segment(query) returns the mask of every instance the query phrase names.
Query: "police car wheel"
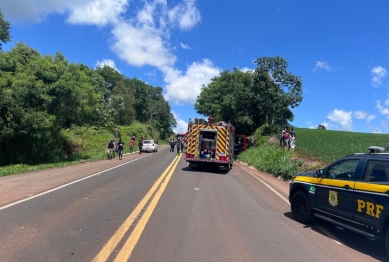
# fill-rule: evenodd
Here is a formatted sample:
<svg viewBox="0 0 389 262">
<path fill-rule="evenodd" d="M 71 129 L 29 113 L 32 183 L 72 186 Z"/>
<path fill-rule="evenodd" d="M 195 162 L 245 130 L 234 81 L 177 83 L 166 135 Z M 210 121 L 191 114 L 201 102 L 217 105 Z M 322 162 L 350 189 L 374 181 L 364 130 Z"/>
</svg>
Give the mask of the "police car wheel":
<svg viewBox="0 0 389 262">
<path fill-rule="evenodd" d="M 291 210 L 296 220 L 303 223 L 308 223 L 312 220 L 313 216 L 313 212 L 308 198 L 305 192 L 300 191 L 300 192 L 295 193 L 292 198 L 291 205 Z"/>
</svg>

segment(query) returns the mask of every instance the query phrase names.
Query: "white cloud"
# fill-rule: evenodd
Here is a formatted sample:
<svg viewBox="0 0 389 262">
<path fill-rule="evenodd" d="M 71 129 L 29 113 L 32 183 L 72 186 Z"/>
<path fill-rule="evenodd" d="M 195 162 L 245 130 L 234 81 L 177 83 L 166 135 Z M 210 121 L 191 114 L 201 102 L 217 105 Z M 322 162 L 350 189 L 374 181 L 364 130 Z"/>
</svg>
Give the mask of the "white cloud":
<svg viewBox="0 0 389 262">
<path fill-rule="evenodd" d="M 167 83 L 165 96 L 168 100 L 178 104 L 181 102 L 185 102 L 194 103 L 198 95 L 200 94 L 202 86 L 210 83 L 212 78 L 220 74 L 221 69 L 215 67 L 211 61 L 205 58 L 202 62 L 195 62 L 188 66 L 185 73 L 179 70 L 171 68 L 167 68 L 163 69 L 165 82 Z"/>
<path fill-rule="evenodd" d="M 96 68 L 100 67 L 104 67 L 105 65 L 110 67 L 114 69 L 118 72 L 121 73 L 116 67 L 115 62 L 113 60 L 109 59 L 104 59 L 100 61 L 100 60 L 97 61 L 95 66 Z"/>
<path fill-rule="evenodd" d="M 389 119 L 389 109 L 386 107 L 382 106 L 379 100 L 377 100 L 376 103 L 377 105 L 376 106 L 379 111 L 381 114 L 382 115 L 386 115 Z"/>
<path fill-rule="evenodd" d="M 371 132 L 377 134 L 382 134 L 383 133 L 382 129 L 381 129 L 377 127 L 370 127 L 368 128 L 373 131 Z"/>
<path fill-rule="evenodd" d="M 200 13 L 195 4 L 195 0 L 184 0 L 184 1 L 180 3 L 168 12 L 168 15 L 170 22 L 174 23 L 178 23 L 179 28 L 184 30 L 188 30 L 192 28 L 198 23 L 201 21 L 201 17 Z"/>
<path fill-rule="evenodd" d="M 133 25 L 129 23 L 121 23 L 116 25 L 112 32 L 114 36 L 114 43 L 112 47 L 113 51 L 122 59 L 131 65 L 140 67 L 146 65 L 148 65 L 160 68 L 168 66 L 173 66 L 176 61 L 176 57 L 170 51 L 168 47 L 168 42 L 164 39 L 161 31 L 157 28 L 144 24 Z"/>
<path fill-rule="evenodd" d="M 330 120 L 341 125 L 342 129 L 347 131 L 351 131 L 352 127 L 352 113 L 351 111 L 347 112 L 342 110 L 335 109 L 326 117 Z"/>
<path fill-rule="evenodd" d="M 370 115 L 366 112 L 362 111 L 356 111 L 353 113 L 353 117 L 357 119 L 362 119 L 366 120 L 367 124 L 368 123 L 372 120 L 376 118 L 376 116 L 374 115 Z"/>
<path fill-rule="evenodd" d="M 384 104 L 387 106 L 389 106 L 389 95 L 388 93 L 388 97 L 384 102 Z"/>
<path fill-rule="evenodd" d="M 120 15 L 126 12 L 128 5 L 127 0 L 91 0 L 83 5 L 72 7 L 69 15 L 68 22 L 72 24 L 85 24 L 103 26 L 109 23 L 117 22 Z"/>
<path fill-rule="evenodd" d="M 307 128 L 312 129 L 316 129 L 316 126 L 313 125 L 312 122 L 308 121 L 307 123 L 306 121 L 306 125 L 310 126 Z"/>
<path fill-rule="evenodd" d="M 173 130 L 175 133 L 184 132 L 186 132 L 188 128 L 188 122 L 185 121 L 181 119 L 180 115 L 176 113 L 173 110 L 172 113 L 175 119 L 176 119 L 177 125 Z"/>
<path fill-rule="evenodd" d="M 68 14 L 68 22 L 74 24 L 86 24 L 105 25 L 116 20 L 121 13 L 125 12 L 128 5 L 127 0 L 17 0 L 9 1 L 3 0 L 1 3 L 1 8 L 7 20 L 9 20 L 13 23 L 38 23 L 45 19 L 46 16 L 53 13 L 64 14 Z"/>
<path fill-rule="evenodd" d="M 331 124 L 325 121 L 320 124 L 322 125 L 327 129 L 325 130 L 330 130 L 332 126 Z"/>
<path fill-rule="evenodd" d="M 382 120 L 380 124 L 382 128 L 383 127 L 384 128 L 388 128 L 389 126 L 389 121 L 386 120 Z"/>
<path fill-rule="evenodd" d="M 248 72 L 248 71 L 252 72 L 256 70 L 255 69 L 247 68 L 249 67 L 245 67 L 239 70 L 243 72 Z"/>
<path fill-rule="evenodd" d="M 337 126 L 331 123 L 325 121 L 321 123 L 317 125 L 316 125 L 311 122 L 306 122 L 306 123 L 309 127 L 307 128 L 312 129 L 317 129 L 319 125 L 321 125 L 325 127 L 327 131 L 328 130 L 332 130 L 337 128 Z"/>
<path fill-rule="evenodd" d="M 331 71 L 333 70 L 329 65 L 327 62 L 323 61 L 316 61 L 315 63 L 315 67 L 313 71 L 314 72 L 318 69 L 323 69 L 327 71 Z"/>
<path fill-rule="evenodd" d="M 373 87 L 379 87 L 382 83 L 383 78 L 387 76 L 387 70 L 384 68 L 380 66 L 379 66 L 372 68 L 371 74 L 372 76 L 371 83 Z"/>
<path fill-rule="evenodd" d="M 190 46 L 181 42 L 180 43 L 181 48 L 188 50 L 192 49 L 191 48 Z"/>
<path fill-rule="evenodd" d="M 213 77 L 219 74 L 220 69 L 213 65 L 207 58 L 200 62 L 195 62 L 189 65 L 184 73 L 174 67 L 177 58 L 170 43 L 170 31 L 177 27 L 182 30 L 189 30 L 201 21 L 201 15 L 196 5 L 196 0 L 183 0 L 169 7 L 166 0 L 155 0 L 135 2 L 127 0 L 20 0 L 8 1 L 0 0 L 7 3 L 1 5 L 6 18 L 11 17 L 20 22 L 40 22 L 48 15 L 54 13 L 66 15 L 68 24 L 77 24 L 101 26 L 110 26 L 112 37 L 109 41 L 111 49 L 115 52 L 118 57 L 125 61 L 130 65 L 140 67 L 147 65 L 157 68 L 163 73 L 166 84 L 165 96 L 176 103 L 185 102 L 194 102 L 201 89 L 202 85 L 208 84 Z M 104 60 L 98 63 L 105 63 L 116 68 L 113 61 Z M 181 43 L 181 48 L 190 48 L 190 46 Z"/>
</svg>

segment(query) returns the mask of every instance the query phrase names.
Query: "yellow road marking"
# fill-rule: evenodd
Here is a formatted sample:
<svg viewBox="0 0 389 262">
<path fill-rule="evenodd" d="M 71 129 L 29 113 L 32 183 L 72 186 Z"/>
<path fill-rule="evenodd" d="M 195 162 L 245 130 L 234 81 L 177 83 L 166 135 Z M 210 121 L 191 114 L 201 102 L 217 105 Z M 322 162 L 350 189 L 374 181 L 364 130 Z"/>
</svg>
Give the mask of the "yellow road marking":
<svg viewBox="0 0 389 262">
<path fill-rule="evenodd" d="M 112 253 L 125 234 L 139 215 L 159 186 L 172 166 L 174 166 L 174 170 L 177 164 L 179 159 L 179 155 L 177 155 L 171 163 L 165 170 L 145 196 L 136 207 L 125 221 L 115 233 L 99 253 L 93 260 L 95 262 L 105 262 Z"/>
<path fill-rule="evenodd" d="M 129 237 L 121 250 L 117 256 L 114 262 L 128 261 L 131 255 L 133 250 L 137 243 L 142 233 L 158 202 L 167 186 L 168 183 L 171 178 L 173 173 L 177 166 L 179 161 L 177 161 L 172 168 L 152 200 L 150 204 L 144 213 L 142 217 Z"/>
</svg>

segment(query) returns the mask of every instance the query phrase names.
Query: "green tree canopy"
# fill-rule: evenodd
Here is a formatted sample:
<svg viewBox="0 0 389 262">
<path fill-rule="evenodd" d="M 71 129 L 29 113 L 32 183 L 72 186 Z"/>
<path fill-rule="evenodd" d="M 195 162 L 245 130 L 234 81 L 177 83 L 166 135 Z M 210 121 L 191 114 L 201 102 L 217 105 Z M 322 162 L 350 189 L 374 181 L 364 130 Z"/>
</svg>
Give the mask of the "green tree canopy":
<svg viewBox="0 0 389 262">
<path fill-rule="evenodd" d="M 285 124 L 289 121 L 293 120 L 293 114 L 290 109 L 298 106 L 302 101 L 302 81 L 299 76 L 295 76 L 286 70 L 288 65 L 287 61 L 278 56 L 276 57 L 263 57 L 256 60 L 257 67 L 255 71 L 242 72 L 235 68 L 232 72 L 226 71 L 222 72 L 219 76 L 213 78 L 208 86 L 204 86 L 201 93 L 196 100 L 195 107 L 198 113 L 208 116 L 213 116 L 217 120 L 230 121 L 236 128 L 238 133 L 251 134 L 260 126 L 264 124 Z"/>
<path fill-rule="evenodd" d="M 172 128 L 176 123 L 171 111 L 170 106 L 163 96 L 161 87 L 153 87 L 136 78 L 130 79 L 111 68 L 107 66 L 95 70 L 83 64 L 69 63 L 61 53 L 57 52 L 54 57 L 49 55 L 42 56 L 37 51 L 23 43 L 19 43 L 8 52 L 0 52 L 0 166 L 15 163 L 37 163 L 55 161 L 54 151 L 65 155 L 66 142 L 60 135 L 60 130 L 74 126 L 89 126 L 110 127 L 115 124 L 124 125 L 129 125 L 135 121 L 147 123 L 154 127 L 155 139 L 168 137 L 173 133 Z"/>
</svg>

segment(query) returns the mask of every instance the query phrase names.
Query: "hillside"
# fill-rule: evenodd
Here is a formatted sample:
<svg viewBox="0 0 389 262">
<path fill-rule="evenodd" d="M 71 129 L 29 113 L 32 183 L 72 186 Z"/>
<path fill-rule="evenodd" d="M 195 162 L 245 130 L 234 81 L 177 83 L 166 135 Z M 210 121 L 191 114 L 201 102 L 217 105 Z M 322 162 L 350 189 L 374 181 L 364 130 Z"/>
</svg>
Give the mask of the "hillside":
<svg viewBox="0 0 389 262">
<path fill-rule="evenodd" d="M 0 177 L 19 173 L 30 172 L 55 167 L 65 166 L 82 162 L 84 162 L 104 159 L 107 157 L 106 153 L 106 149 L 110 138 L 114 138 L 113 130 L 99 127 L 74 127 L 61 130 L 60 136 L 63 143 L 61 147 L 56 148 L 51 151 L 53 162 L 49 162 L 37 164 L 17 164 L 0 167 Z M 119 136 L 125 143 L 124 153 L 128 153 L 130 140 L 132 136 L 136 136 L 136 142 L 140 138 L 147 138 L 159 140 L 159 144 L 162 145 L 167 142 L 159 139 L 159 134 L 153 126 L 135 122 L 131 125 L 127 126 L 118 126 Z M 135 146 L 134 150 L 138 150 L 138 146 Z"/>
</svg>

